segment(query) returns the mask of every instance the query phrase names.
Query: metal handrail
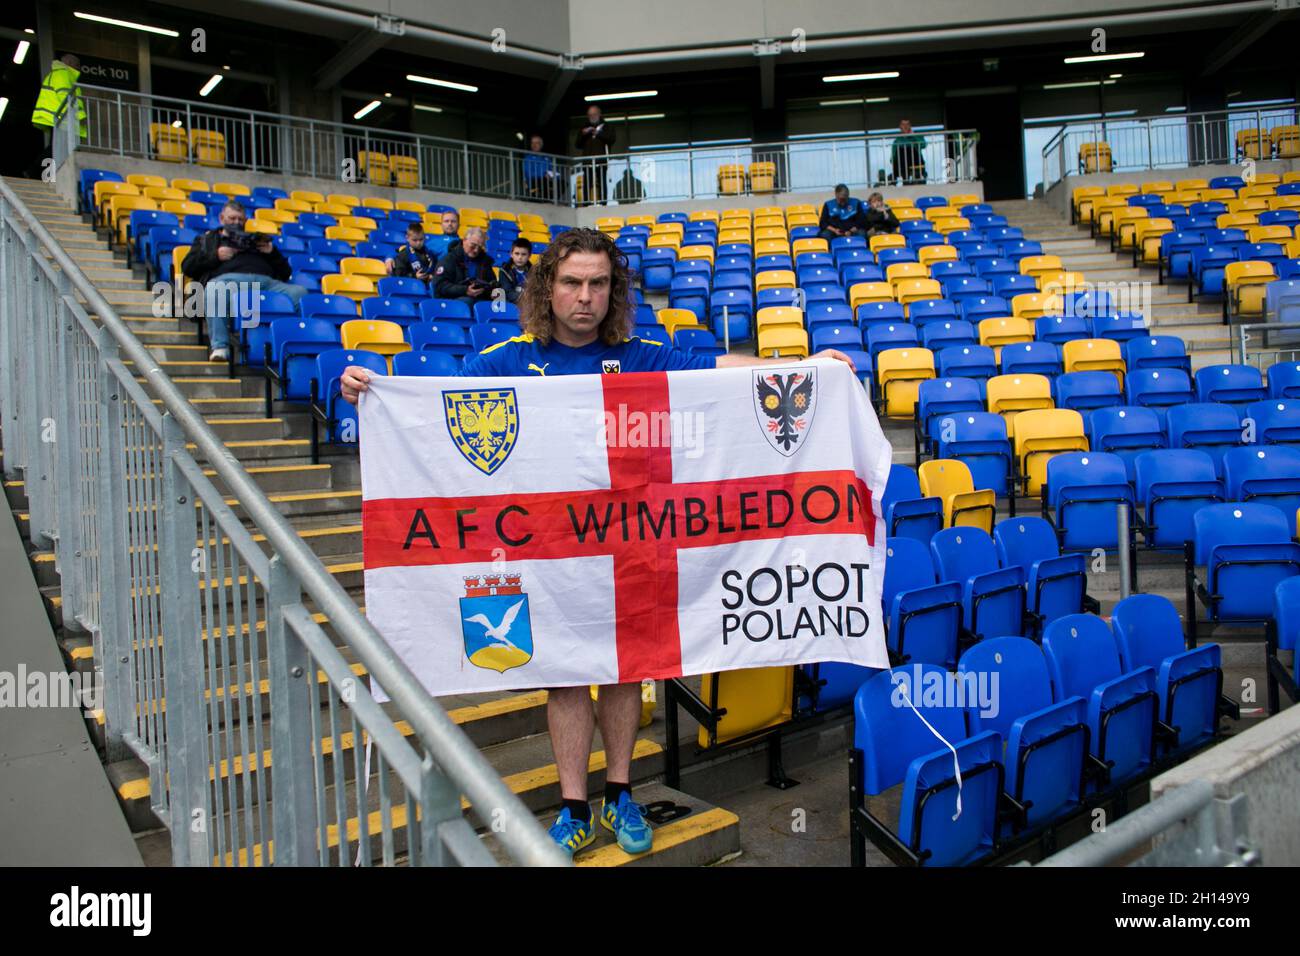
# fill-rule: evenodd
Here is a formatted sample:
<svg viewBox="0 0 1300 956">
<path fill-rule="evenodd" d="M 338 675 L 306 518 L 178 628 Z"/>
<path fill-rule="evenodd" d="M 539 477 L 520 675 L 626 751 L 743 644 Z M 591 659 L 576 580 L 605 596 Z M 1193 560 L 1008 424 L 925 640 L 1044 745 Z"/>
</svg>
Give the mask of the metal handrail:
<svg viewBox="0 0 1300 956">
<path fill-rule="evenodd" d="M 409 722 L 431 758 L 482 815 L 493 814 L 496 836 L 516 861 L 534 865 L 554 865 L 566 859 L 529 811 L 362 614 L 356 604 L 284 518 L 108 302 L 6 182 L 0 181 L 5 245 L 28 244 L 34 269 L 46 271 L 59 286 L 59 303 L 43 303 L 53 320 L 60 305 L 76 315 L 80 295 L 104 332 L 93 340 L 102 362 L 117 362 L 117 354 L 145 379 L 162 406 L 161 433 L 175 464 L 198 475 L 186 475 L 197 496 L 202 483 L 209 498 L 216 492 L 193 464 L 195 458 L 205 459 L 272 548 L 273 557 L 266 572 L 273 580 L 278 570 L 308 594 Z M 0 324 L 9 350 L 32 331 L 19 331 L 19 323 L 36 321 L 8 291 Z M 193 536 L 182 520 L 174 528 L 160 527 L 159 535 Z M 35 513 L 41 494 L 54 492 L 28 483 Z M 3 411 L 7 422 L 17 419 L 12 393 Z M 174 847 L 178 831 L 188 828 L 188 818 L 172 821 Z M 55 335 L 70 338 L 75 327 L 70 323 Z M 6 263 L 18 264 L 17 252 L 6 249 Z M 377 725 L 366 730 L 377 737 L 385 731 Z M 193 455 L 184 453 L 186 442 L 194 445 Z M 302 617 L 289 614 L 289 628 Z M 9 353 L 6 374 L 17 357 Z M 173 701 L 173 707 L 184 707 L 189 701 Z M 74 529 L 62 527 L 59 533 L 71 535 Z M 287 608 L 301 607 L 301 601 L 291 601 Z M 66 454 L 86 453 L 77 447 Z M 105 635 L 106 642 L 121 635 Z M 58 269 L 56 276 L 45 259 Z M 375 706 L 369 715 L 382 714 Z M 147 417 L 152 407 L 140 410 Z"/>
<path fill-rule="evenodd" d="M 490 146 L 436 136 L 248 110 L 87 85 L 81 87 L 87 114 L 87 136 L 80 149 L 149 158 L 157 152 L 149 140 L 151 124 L 224 132 L 227 146 L 226 167 L 338 179 L 336 166 L 372 151 L 416 159 L 420 188 L 492 196 L 574 207 L 607 201 L 618 189 L 608 180 L 628 168 L 638 175 L 644 199 L 724 198 L 737 193 L 723 189 L 716 172 L 723 163 L 774 162 L 773 183 L 739 188 L 740 193 L 825 189 L 840 182 L 858 186 L 883 185 L 896 178 L 890 148 L 898 133 L 723 145 L 691 145 L 630 151 L 586 157 Z M 943 130 L 922 133 L 926 183 L 966 182 L 978 179 L 975 130 Z M 524 174 L 530 163 L 544 164 L 557 176 L 532 190 Z M 604 188 L 593 191 L 587 174 L 601 175 Z M 357 177 L 346 182 L 366 182 L 367 174 L 356 167 Z"/>
</svg>

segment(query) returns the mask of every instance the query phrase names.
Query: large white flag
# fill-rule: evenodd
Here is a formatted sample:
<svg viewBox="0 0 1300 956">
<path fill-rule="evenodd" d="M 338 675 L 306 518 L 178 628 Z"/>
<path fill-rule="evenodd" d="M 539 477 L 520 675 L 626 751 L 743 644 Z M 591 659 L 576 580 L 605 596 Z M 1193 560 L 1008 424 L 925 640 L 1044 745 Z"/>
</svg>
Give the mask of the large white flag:
<svg viewBox="0 0 1300 956">
<path fill-rule="evenodd" d="M 371 621 L 435 696 L 506 689 L 628 682 L 755 667 L 833 661 L 885 668 L 887 663 L 881 607 L 885 536 L 880 506 L 893 453 L 858 382 L 843 362 L 821 360 L 778 366 L 680 372 L 513 378 L 375 378 L 359 406 L 366 606 Z"/>
</svg>

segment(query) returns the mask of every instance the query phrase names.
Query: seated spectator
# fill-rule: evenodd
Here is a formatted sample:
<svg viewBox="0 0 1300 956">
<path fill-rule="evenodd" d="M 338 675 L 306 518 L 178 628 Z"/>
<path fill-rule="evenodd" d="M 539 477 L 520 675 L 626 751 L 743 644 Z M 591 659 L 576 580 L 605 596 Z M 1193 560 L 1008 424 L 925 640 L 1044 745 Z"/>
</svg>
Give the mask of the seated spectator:
<svg viewBox="0 0 1300 956">
<path fill-rule="evenodd" d="M 455 211 L 445 211 L 441 217 L 441 235 L 432 237 L 426 237 L 426 243 L 432 255 L 440 257 L 450 250 L 454 246 L 460 244 L 459 233 L 460 223 L 459 214 Z"/>
<path fill-rule="evenodd" d="M 614 198 L 618 203 L 636 202 L 643 199 L 645 194 L 643 185 L 641 180 L 635 177 L 630 163 L 615 187 Z"/>
<path fill-rule="evenodd" d="M 826 201 L 822 209 L 819 224 L 819 236 L 828 241 L 838 237 L 864 234 L 865 229 L 863 219 L 864 207 L 861 201 L 850 196 L 848 186 L 839 183 L 834 189 L 834 199 Z"/>
<path fill-rule="evenodd" d="M 498 285 L 504 292 L 506 301 L 516 303 L 522 293 L 524 284 L 531 269 L 532 242 L 524 237 L 517 237 L 512 244 L 510 260 L 498 270 Z"/>
<path fill-rule="evenodd" d="M 529 145 L 530 151 L 523 161 L 523 173 L 526 196 L 537 201 L 558 202 L 560 178 L 554 167 L 554 161 L 552 157 L 543 153 L 543 137 L 534 133 L 530 138 Z"/>
<path fill-rule="evenodd" d="M 241 304 L 248 310 L 255 304 L 259 293 L 274 292 L 287 295 L 296 307 L 307 291 L 303 286 L 286 282 L 292 271 L 285 257 L 273 246 L 270 235 L 244 232 L 246 213 L 242 203 L 232 199 L 222 208 L 219 218 L 221 227 L 205 232 L 195 240 L 181 265 L 182 274 L 205 287 L 205 311 L 211 348 L 209 361 L 229 360 L 231 338 L 230 317 L 241 315 Z"/>
<path fill-rule="evenodd" d="M 904 118 L 900 123 L 900 134 L 893 142 L 891 148 L 891 161 L 894 181 L 901 181 L 904 185 L 925 184 L 928 179 L 924 155 L 926 144 L 924 136 L 913 132 L 910 120 Z"/>
<path fill-rule="evenodd" d="M 450 249 L 439 261 L 435 273 L 435 293 L 438 298 L 456 299 L 472 306 L 477 302 L 489 300 L 493 289 L 497 284 L 493 270 L 494 260 L 485 250 L 486 233 L 481 227 L 470 227 L 466 231 L 464 240 Z"/>
<path fill-rule="evenodd" d="M 899 221 L 883 200 L 883 196 L 878 192 L 873 192 L 869 197 L 863 215 L 863 223 L 867 236 L 896 232 L 900 226 Z"/>
<path fill-rule="evenodd" d="M 385 265 L 389 275 L 401 277 L 413 277 L 427 283 L 431 280 L 437 261 L 426 246 L 426 239 L 423 227 L 419 222 L 413 222 L 408 225 L 406 231 L 406 243 L 396 249 L 393 257 L 385 260 Z"/>
</svg>

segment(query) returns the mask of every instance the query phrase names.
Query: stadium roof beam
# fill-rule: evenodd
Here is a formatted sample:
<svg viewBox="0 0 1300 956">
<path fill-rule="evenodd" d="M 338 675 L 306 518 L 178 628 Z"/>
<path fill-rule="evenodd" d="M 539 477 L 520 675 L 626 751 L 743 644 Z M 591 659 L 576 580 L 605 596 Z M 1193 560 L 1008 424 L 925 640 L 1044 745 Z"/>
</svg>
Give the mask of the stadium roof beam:
<svg viewBox="0 0 1300 956">
<path fill-rule="evenodd" d="M 1227 65 L 1282 20 L 1291 15 L 1291 10 L 1281 12 L 1271 11 L 1259 13 L 1243 23 L 1225 39 L 1206 57 L 1201 76 L 1210 76 Z"/>
<path fill-rule="evenodd" d="M 584 67 L 583 58 L 565 55 L 561 57 L 560 69 L 551 76 L 541 105 L 538 112 L 537 125 L 541 125 L 547 122 L 564 97 L 573 80 Z"/>
<path fill-rule="evenodd" d="M 370 56 L 386 45 L 392 33 L 375 28 L 361 31 L 350 40 L 314 74 L 314 86 L 316 90 L 326 90 L 340 82 L 346 75 L 366 61 Z"/>
<path fill-rule="evenodd" d="M 758 60 L 760 79 L 760 108 L 769 109 L 773 108 L 775 100 L 774 91 L 774 72 L 775 60 L 781 51 L 781 45 L 779 40 L 766 39 L 755 41 L 753 45 L 753 54 Z"/>
</svg>

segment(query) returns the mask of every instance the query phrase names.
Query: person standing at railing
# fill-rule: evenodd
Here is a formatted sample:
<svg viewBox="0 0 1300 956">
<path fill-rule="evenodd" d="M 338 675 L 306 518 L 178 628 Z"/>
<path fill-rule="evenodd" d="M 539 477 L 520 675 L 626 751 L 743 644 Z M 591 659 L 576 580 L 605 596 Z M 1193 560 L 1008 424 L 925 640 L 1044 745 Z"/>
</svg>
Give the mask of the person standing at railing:
<svg viewBox="0 0 1300 956">
<path fill-rule="evenodd" d="M 85 106 L 77 80 L 80 73 L 80 59 L 72 54 L 64 54 L 61 58 L 55 59 L 48 74 L 44 77 L 31 118 L 32 125 L 42 131 L 46 149 L 51 144 L 54 128 L 70 107 L 70 102 L 75 100 L 80 137 L 83 141 L 87 139 L 87 126 Z"/>
<path fill-rule="evenodd" d="M 526 196 L 537 201 L 552 202 L 558 201 L 559 176 L 554 167 L 553 158 L 542 152 L 544 141 L 540 135 L 534 133 L 530 138 L 529 144 L 530 152 L 523 159 L 523 174 Z"/>
<path fill-rule="evenodd" d="M 586 198 L 591 203 L 603 203 L 605 199 L 606 181 L 608 163 L 607 157 L 615 140 L 615 130 L 605 122 L 600 107 L 592 104 L 587 111 L 587 125 L 581 129 L 576 139 L 576 146 L 583 156 L 592 158 L 582 164 L 584 179 L 587 183 Z"/>
<path fill-rule="evenodd" d="M 449 250 L 439 261 L 434 273 L 435 293 L 438 298 L 459 300 L 471 306 L 482 301 L 490 301 L 492 291 L 498 284 L 493 270 L 494 260 L 485 250 L 486 235 L 482 227 L 468 227 L 463 241 Z"/>
<path fill-rule="evenodd" d="M 246 213 L 242 203 L 231 199 L 220 212 L 220 227 L 204 233 L 195 240 L 181 264 L 182 275 L 204 286 L 206 318 L 211 349 L 209 361 L 226 361 L 230 359 L 231 335 L 230 318 L 238 316 L 242 321 L 255 307 L 260 293 L 280 293 L 286 295 L 296 308 L 307 291 L 303 286 L 287 282 L 292 270 L 282 253 L 272 245 L 270 235 L 244 232 Z"/>
<path fill-rule="evenodd" d="M 900 124 L 900 135 L 894 139 L 891 148 L 891 160 L 894 181 L 901 181 L 904 185 L 924 184 L 928 179 L 924 153 L 926 145 L 925 137 L 918 133 L 914 133 L 909 119 L 901 119 Z"/>
<path fill-rule="evenodd" d="M 834 188 L 834 198 L 824 203 L 819 220 L 819 237 L 829 242 L 836 238 L 863 234 L 865 230 L 863 219 L 865 208 L 861 200 L 851 197 L 848 187 L 841 183 Z"/>
</svg>

